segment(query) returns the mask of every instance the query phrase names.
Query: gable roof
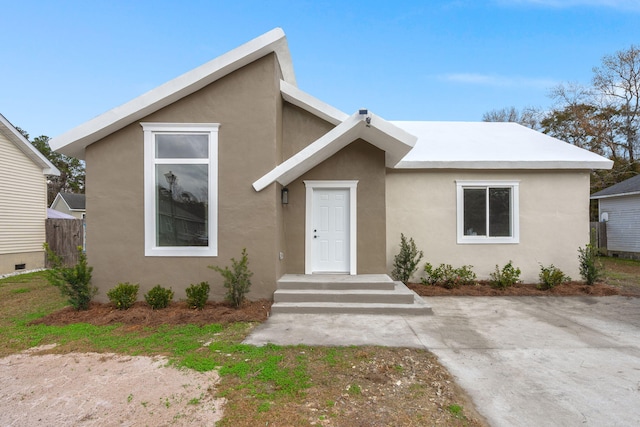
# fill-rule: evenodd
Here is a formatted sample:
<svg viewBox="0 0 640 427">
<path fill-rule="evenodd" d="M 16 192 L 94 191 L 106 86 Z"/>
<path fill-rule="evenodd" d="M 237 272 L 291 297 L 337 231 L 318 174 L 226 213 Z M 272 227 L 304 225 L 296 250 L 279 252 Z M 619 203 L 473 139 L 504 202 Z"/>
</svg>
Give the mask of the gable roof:
<svg viewBox="0 0 640 427">
<path fill-rule="evenodd" d="M 61 172 L 36 148 L 0 113 L 0 132 L 19 149 L 41 169 L 44 175 L 50 175 L 59 176 Z"/>
<path fill-rule="evenodd" d="M 282 185 L 286 185 L 335 154 L 344 147 L 357 140 L 362 139 L 379 148 L 385 152 L 385 162 L 388 167 L 392 167 L 400 161 L 412 148 L 416 141 L 415 137 L 386 121 L 370 113 L 362 114 L 357 112 L 343 121 L 333 129 L 276 167 L 268 173 L 253 183 L 254 190 L 260 191 L 276 181 Z"/>
<path fill-rule="evenodd" d="M 591 195 L 590 199 L 600 199 L 604 198 L 626 196 L 640 194 L 640 174 L 626 180 L 613 185 L 607 188 L 597 192 Z"/>
<path fill-rule="evenodd" d="M 85 194 L 80 194 L 59 192 L 56 197 L 50 206 L 56 206 L 60 201 L 64 202 L 67 206 L 69 210 L 74 211 L 86 211 L 86 198 Z"/>
<path fill-rule="evenodd" d="M 392 121 L 393 124 L 418 137 L 415 147 L 394 167 L 399 169 L 446 168 L 483 169 L 610 169 L 613 164 L 611 160 L 542 133 L 512 122 L 462 122 Z"/>
<path fill-rule="evenodd" d="M 295 85 L 295 77 L 292 63 L 285 35 L 282 29 L 276 28 L 168 82 L 122 105 L 104 113 L 85 123 L 51 140 L 49 145 L 56 151 L 80 159 L 84 159 L 84 151 L 87 146 L 112 133 L 146 116 L 191 94 L 221 78 L 271 53 L 275 53 L 278 59 L 283 77 L 286 82 Z"/>
</svg>

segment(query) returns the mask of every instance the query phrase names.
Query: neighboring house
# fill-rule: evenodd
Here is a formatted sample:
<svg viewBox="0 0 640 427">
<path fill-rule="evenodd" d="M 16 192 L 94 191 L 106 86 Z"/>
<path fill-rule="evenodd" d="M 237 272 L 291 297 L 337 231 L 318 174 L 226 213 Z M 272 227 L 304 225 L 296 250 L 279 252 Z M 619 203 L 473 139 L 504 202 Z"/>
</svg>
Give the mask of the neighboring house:
<svg viewBox="0 0 640 427">
<path fill-rule="evenodd" d="M 0 114 L 0 168 L 2 175 L 0 182 L 0 274 L 10 273 L 17 270 L 25 269 L 30 270 L 44 267 L 45 257 L 43 246 L 45 240 L 45 221 L 47 217 L 47 175 L 60 175 L 57 168 L 48 161 L 5 117 Z"/>
<path fill-rule="evenodd" d="M 599 220 L 606 223 L 607 251 L 609 256 L 617 256 L 625 258 L 640 258 L 640 174 L 595 193 L 590 198 L 598 201 L 598 212 Z"/>
<path fill-rule="evenodd" d="M 86 211 L 85 201 L 86 199 L 84 194 L 67 193 L 59 192 L 56 196 L 50 207 L 55 210 L 65 213 L 74 217 L 77 219 L 85 219 Z"/>
<path fill-rule="evenodd" d="M 522 269 L 524 281 L 537 281 L 540 265 L 553 264 L 576 278 L 578 274 L 577 248 L 589 242 L 589 177 L 591 169 L 611 167 L 612 162 L 600 156 L 513 123 L 389 122 L 363 109 L 349 116 L 297 88 L 286 38 L 278 28 L 50 141 L 52 149 L 87 161 L 88 259 L 101 295 L 121 281 L 141 283 L 141 294 L 157 284 L 172 287 L 180 299 L 188 285 L 206 280 L 220 284 L 220 276 L 206 266 L 226 266 L 246 248 L 253 277 L 250 298 L 272 297 L 278 279 L 285 274 L 341 273 L 346 274 L 389 273 L 402 233 L 414 239 L 430 263 L 471 264 L 481 279 L 510 260 Z M 212 286 L 211 299 L 223 299 L 223 286 Z"/>
</svg>

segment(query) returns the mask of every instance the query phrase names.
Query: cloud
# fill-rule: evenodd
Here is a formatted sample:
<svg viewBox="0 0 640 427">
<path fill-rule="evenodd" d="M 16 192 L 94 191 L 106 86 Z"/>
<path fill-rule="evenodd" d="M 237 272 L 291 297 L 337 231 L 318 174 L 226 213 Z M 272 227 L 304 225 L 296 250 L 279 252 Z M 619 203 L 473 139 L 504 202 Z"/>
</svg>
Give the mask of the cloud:
<svg viewBox="0 0 640 427">
<path fill-rule="evenodd" d="M 441 80 L 450 82 L 474 85 L 501 87 L 531 87 L 535 88 L 548 89 L 558 84 L 558 82 L 551 79 L 505 76 L 481 74 L 475 73 L 452 73 L 439 76 Z"/>
<path fill-rule="evenodd" d="M 637 0 L 495 0 L 496 4 L 509 6 L 512 5 L 530 5 L 557 8 L 567 8 L 585 6 L 608 8 L 624 10 L 640 11 L 640 2 Z"/>
</svg>

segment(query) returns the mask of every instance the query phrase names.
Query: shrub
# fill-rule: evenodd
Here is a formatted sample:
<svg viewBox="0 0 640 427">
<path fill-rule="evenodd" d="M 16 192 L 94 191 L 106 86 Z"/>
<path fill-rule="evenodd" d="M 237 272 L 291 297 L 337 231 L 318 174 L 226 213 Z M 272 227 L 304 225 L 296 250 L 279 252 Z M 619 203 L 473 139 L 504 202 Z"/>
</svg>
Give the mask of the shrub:
<svg viewBox="0 0 640 427">
<path fill-rule="evenodd" d="M 144 296 L 146 302 L 154 309 L 159 309 L 166 308 L 172 300 L 174 296 L 174 292 L 170 288 L 166 289 L 159 285 L 157 285 L 146 293 Z"/>
<path fill-rule="evenodd" d="M 435 268 L 429 263 L 427 263 L 424 269 L 427 277 L 420 280 L 424 285 L 438 285 L 450 289 L 458 287 L 462 285 L 470 285 L 474 283 L 477 275 L 472 271 L 472 265 L 466 265 L 459 268 L 454 268 L 449 264 L 441 264 L 439 267 Z"/>
<path fill-rule="evenodd" d="M 494 272 L 490 274 L 490 284 L 494 287 L 504 289 L 513 285 L 519 281 L 519 277 L 522 271 L 518 268 L 513 267 L 511 259 L 504 267 L 500 270 L 497 264 Z"/>
<path fill-rule="evenodd" d="M 208 266 L 211 268 L 221 274 L 224 279 L 224 287 L 227 289 L 226 300 L 230 302 L 236 308 L 240 306 L 249 290 L 251 283 L 250 278 L 253 274 L 248 268 L 248 256 L 245 248 L 242 251 L 242 257 L 240 262 L 231 257 L 232 265 L 231 270 L 228 266 L 223 268 L 216 266 Z"/>
<path fill-rule="evenodd" d="M 413 238 L 408 239 L 401 233 L 400 251 L 394 258 L 393 269 L 391 273 L 393 279 L 407 284 L 417 269 L 420 261 L 423 257 L 423 251 L 418 251 Z"/>
<path fill-rule="evenodd" d="M 602 275 L 602 269 L 600 264 L 597 259 L 598 251 L 595 247 L 590 244 L 587 244 L 584 249 L 579 247 L 579 268 L 580 274 L 584 281 L 589 285 L 593 285 Z"/>
<path fill-rule="evenodd" d="M 571 277 L 567 276 L 559 269 L 552 264 L 548 267 L 541 266 L 541 270 L 539 276 L 539 282 L 538 288 L 546 290 L 551 289 L 558 285 L 562 283 L 571 281 Z"/>
<path fill-rule="evenodd" d="M 139 289 L 139 284 L 133 284 L 127 282 L 123 283 L 119 283 L 118 285 L 107 292 L 107 296 L 111 302 L 115 305 L 117 309 L 124 310 L 128 309 L 136 302 Z"/>
<path fill-rule="evenodd" d="M 205 305 L 208 300 L 210 288 L 208 282 L 202 282 L 198 284 L 191 284 L 186 290 L 187 300 L 186 300 L 189 307 L 197 309 L 203 309 Z"/>
<path fill-rule="evenodd" d="M 62 295 L 68 297 L 68 303 L 76 310 L 87 310 L 92 298 L 97 294 L 97 288 L 90 285 L 93 267 L 88 266 L 86 256 L 81 246 L 77 248 L 78 252 L 78 262 L 73 267 L 65 267 L 61 259 L 45 242 L 44 247 L 47 257 L 52 264 L 52 268 L 47 271 L 47 278 L 50 284 L 57 287 L 60 291 Z"/>
</svg>

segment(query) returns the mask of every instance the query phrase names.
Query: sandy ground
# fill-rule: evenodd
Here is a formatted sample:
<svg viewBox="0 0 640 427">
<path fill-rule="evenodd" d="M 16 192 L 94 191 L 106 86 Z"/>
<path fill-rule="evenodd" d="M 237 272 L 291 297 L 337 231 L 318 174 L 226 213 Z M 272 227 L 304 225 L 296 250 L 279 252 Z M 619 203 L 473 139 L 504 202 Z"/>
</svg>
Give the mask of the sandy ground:
<svg viewBox="0 0 640 427">
<path fill-rule="evenodd" d="M 111 354 L 86 353 L 56 354 L 39 354 L 44 348 L 37 348 L 0 359 L 0 426 L 177 426 L 190 425 L 214 425 L 222 416 L 223 399 L 215 399 L 213 389 L 219 378 L 215 371 L 203 373 L 187 370 L 182 370 L 167 366 L 167 360 L 160 357 L 136 357 Z"/>
</svg>

